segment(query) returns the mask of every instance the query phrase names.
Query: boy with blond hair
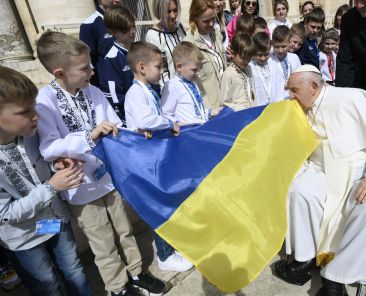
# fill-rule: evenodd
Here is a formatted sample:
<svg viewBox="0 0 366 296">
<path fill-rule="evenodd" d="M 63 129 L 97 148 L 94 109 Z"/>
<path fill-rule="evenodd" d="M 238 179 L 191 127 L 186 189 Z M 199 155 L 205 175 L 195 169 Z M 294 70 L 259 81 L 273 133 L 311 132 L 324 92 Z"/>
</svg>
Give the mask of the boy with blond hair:
<svg viewBox="0 0 366 296">
<path fill-rule="evenodd" d="M 61 272 L 68 295 L 81 295 L 90 296 L 92 292 L 85 276 L 84 271 L 76 251 L 76 245 L 69 222 L 69 215 L 65 203 L 59 198 L 58 193 L 63 190 L 76 190 L 81 184 L 84 176 L 80 168 L 74 165 L 61 169 L 51 177 L 48 165 L 42 158 L 39 152 L 39 145 L 36 131 L 39 117 L 35 110 L 35 101 L 38 90 L 34 84 L 26 76 L 11 69 L 0 66 L 0 245 L 6 249 L 14 268 L 31 295 L 44 296 L 52 295 L 59 296 L 63 295 L 60 281 L 54 266 Z"/>
<path fill-rule="evenodd" d="M 201 67 L 204 57 L 200 50 L 193 44 L 184 40 L 174 48 L 172 57 L 176 71 L 176 76 L 168 81 L 166 83 L 162 91 L 162 109 L 165 116 L 176 122 L 194 124 L 204 124 L 208 119 L 217 114 L 217 110 L 206 109 L 203 103 L 203 99 L 200 91 L 195 81 L 198 79 L 197 74 Z"/>
<path fill-rule="evenodd" d="M 254 85 L 252 72 L 249 63 L 255 54 L 256 52 L 255 46 L 251 37 L 246 34 L 238 34 L 233 37 L 231 45 L 231 49 L 233 54 L 232 58 L 232 62 L 224 72 L 221 82 L 221 93 L 222 103 L 236 111 L 243 110 L 252 107 L 257 106 L 257 101 L 254 95 Z"/>
<path fill-rule="evenodd" d="M 40 149 L 43 156 L 46 160 L 51 161 L 60 157 L 70 157 L 84 161 L 84 182 L 77 190 L 71 189 L 62 193 L 62 197 L 67 200 L 72 213 L 76 218 L 88 239 L 91 248 L 95 256 L 95 262 L 107 289 L 113 295 L 143 295 L 135 286 L 160 295 L 165 291 L 165 284 L 161 281 L 142 271 L 141 266 L 141 256 L 134 237 L 121 196 L 114 188 L 111 178 L 102 162 L 92 155 L 91 151 L 100 137 L 111 133 L 115 136 L 122 123 L 100 90 L 89 84 L 93 71 L 90 66 L 89 48 L 85 43 L 65 34 L 56 32 L 46 32 L 39 39 L 37 45 L 37 54 L 42 64 L 55 78 L 50 85 L 41 89 L 37 98 L 37 110 L 42 116 L 39 123 Z"/>
<path fill-rule="evenodd" d="M 159 82 L 163 62 L 160 49 L 156 46 L 147 42 L 140 41 L 133 44 L 127 60 L 134 74 L 134 80 L 133 84 L 126 94 L 125 107 L 127 128 L 134 131 L 144 133 L 146 138 L 151 138 L 154 131 L 169 129 L 176 135 L 179 135 L 180 129 L 175 119 L 171 119 L 164 116 L 161 106 L 159 94 L 152 88 L 152 84 L 158 84 Z M 155 233 L 155 242 L 157 249 L 158 260 L 158 265 L 161 270 L 181 272 L 191 269 L 193 265 L 178 253 L 166 242 Z"/>
<path fill-rule="evenodd" d="M 127 62 L 127 55 L 132 43 L 134 42 L 136 33 L 135 18 L 131 12 L 126 7 L 117 7 L 106 10 L 104 17 L 105 28 L 116 38 L 112 47 L 98 66 L 98 70 L 100 86 L 101 89 L 122 121 L 125 121 L 124 108 L 124 104 L 125 96 L 133 81 L 133 74 Z"/>
</svg>

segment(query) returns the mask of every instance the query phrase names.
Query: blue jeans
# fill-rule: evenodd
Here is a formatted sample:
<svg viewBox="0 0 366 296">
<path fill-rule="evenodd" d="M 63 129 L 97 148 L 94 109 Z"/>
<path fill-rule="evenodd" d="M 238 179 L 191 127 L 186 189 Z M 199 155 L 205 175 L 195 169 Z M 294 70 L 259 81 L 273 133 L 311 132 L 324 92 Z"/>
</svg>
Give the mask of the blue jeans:
<svg viewBox="0 0 366 296">
<path fill-rule="evenodd" d="M 171 246 L 164 240 L 158 235 L 154 232 L 154 237 L 155 243 L 157 250 L 157 254 L 160 260 L 161 261 L 165 261 L 168 257 L 174 253 L 175 249 Z"/>
<path fill-rule="evenodd" d="M 62 274 L 64 282 L 68 295 L 83 296 L 89 296 L 93 294 L 85 275 L 83 267 L 77 254 L 75 240 L 69 224 L 65 224 L 62 233 L 55 235 L 48 240 L 30 249 L 18 251 L 7 251 L 12 262 L 14 268 L 31 295 L 44 296 L 63 296 L 58 277 L 53 267 L 53 263 Z"/>
</svg>

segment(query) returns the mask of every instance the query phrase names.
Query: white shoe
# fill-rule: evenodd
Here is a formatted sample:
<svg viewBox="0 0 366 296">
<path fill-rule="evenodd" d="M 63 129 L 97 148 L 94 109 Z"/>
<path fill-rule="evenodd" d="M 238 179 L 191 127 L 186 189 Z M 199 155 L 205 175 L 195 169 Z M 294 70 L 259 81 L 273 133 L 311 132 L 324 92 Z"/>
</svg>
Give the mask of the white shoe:
<svg viewBox="0 0 366 296">
<path fill-rule="evenodd" d="M 173 253 L 172 255 L 168 257 L 165 261 L 162 261 L 158 258 L 157 257 L 158 265 L 159 269 L 165 271 L 170 271 L 181 272 L 186 271 L 191 269 L 194 265 L 185 258 L 176 254 L 177 253 Z"/>
</svg>

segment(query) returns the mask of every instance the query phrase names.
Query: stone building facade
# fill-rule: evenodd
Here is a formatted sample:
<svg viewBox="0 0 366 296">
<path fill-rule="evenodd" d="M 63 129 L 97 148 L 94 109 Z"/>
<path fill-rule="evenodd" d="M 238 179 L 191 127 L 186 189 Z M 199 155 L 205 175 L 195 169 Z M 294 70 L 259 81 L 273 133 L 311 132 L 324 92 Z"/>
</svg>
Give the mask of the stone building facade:
<svg viewBox="0 0 366 296">
<path fill-rule="evenodd" d="M 49 82 L 51 77 L 42 67 L 37 60 L 35 52 L 35 42 L 42 32 L 46 30 L 55 30 L 60 31 L 78 36 L 78 31 L 81 21 L 93 12 L 95 8 L 95 0 L 60 0 L 56 1 L 42 0 L 2 0 L 0 3 L 0 17 L 2 20 L 2 25 L 0 29 L 0 64 L 19 70 L 29 76 L 39 87 Z M 145 28 L 153 22 L 151 15 L 151 4 L 152 0 L 122 0 L 126 6 L 130 7 L 137 16 L 139 25 Z M 331 27 L 336 9 L 341 5 L 348 2 L 344 0 L 313 0 L 317 5 L 323 7 L 326 13 L 327 17 L 326 25 Z M 268 20 L 272 19 L 272 0 L 259 0 L 260 8 L 260 14 Z M 289 0 L 290 8 L 289 17 L 296 21 L 300 20 L 299 9 L 304 1 L 302 0 Z M 182 8 L 182 22 L 186 27 L 188 24 L 188 13 L 191 0 L 181 0 Z"/>
</svg>

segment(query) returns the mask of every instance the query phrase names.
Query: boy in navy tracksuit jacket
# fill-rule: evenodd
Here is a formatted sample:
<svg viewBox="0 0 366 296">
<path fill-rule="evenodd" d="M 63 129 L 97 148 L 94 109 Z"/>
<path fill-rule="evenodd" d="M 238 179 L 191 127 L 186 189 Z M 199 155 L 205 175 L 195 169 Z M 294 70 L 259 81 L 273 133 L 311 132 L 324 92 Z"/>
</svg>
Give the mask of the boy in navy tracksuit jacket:
<svg viewBox="0 0 366 296">
<path fill-rule="evenodd" d="M 121 5 L 119 0 L 108 1 L 104 0 L 99 0 L 99 5 L 94 13 L 84 20 L 80 27 L 80 32 L 79 39 L 86 43 L 90 49 L 91 61 L 93 66 L 95 70 L 95 75 L 92 76 L 91 80 L 91 84 L 99 87 L 98 71 L 97 70 L 99 61 L 103 59 L 106 55 L 112 46 L 115 39 L 110 33 L 108 33 L 104 25 L 104 13 L 106 9 Z"/>
<path fill-rule="evenodd" d="M 116 37 L 114 44 L 105 57 L 99 64 L 98 68 L 100 87 L 120 118 L 124 122 L 125 118 L 124 113 L 124 106 L 125 96 L 133 81 L 133 74 L 127 62 L 127 53 L 135 39 L 136 30 L 135 25 L 135 18 L 127 8 L 123 7 L 117 7 L 107 11 L 105 14 L 104 21 L 106 29 Z"/>
<path fill-rule="evenodd" d="M 309 64 L 313 65 L 319 69 L 319 52 L 317 38 L 324 24 L 325 18 L 325 14 L 322 8 L 316 8 L 306 16 L 304 23 L 306 33 L 306 37 L 302 46 L 296 53 L 300 60 L 302 65 Z"/>
</svg>

